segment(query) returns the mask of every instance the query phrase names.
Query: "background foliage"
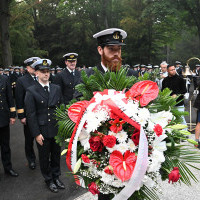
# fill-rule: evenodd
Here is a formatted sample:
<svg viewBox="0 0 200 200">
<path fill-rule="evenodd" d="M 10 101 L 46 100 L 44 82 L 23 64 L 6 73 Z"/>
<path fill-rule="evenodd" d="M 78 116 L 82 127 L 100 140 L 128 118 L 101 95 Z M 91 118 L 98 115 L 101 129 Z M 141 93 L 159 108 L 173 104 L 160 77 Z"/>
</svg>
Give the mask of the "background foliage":
<svg viewBox="0 0 200 200">
<path fill-rule="evenodd" d="M 22 65 L 23 61 L 28 57 L 34 56 L 47 57 L 52 60 L 54 66 L 58 65 L 63 66 L 63 61 L 62 56 L 68 52 L 76 52 L 79 54 L 78 65 L 94 66 L 99 63 L 99 56 L 96 49 L 96 41 L 91 35 L 106 28 L 117 27 L 126 30 L 128 34 L 126 41 L 127 46 L 123 48 L 122 56 L 124 65 L 127 63 L 131 65 L 139 63 L 150 64 L 158 64 L 163 60 L 173 63 L 176 59 L 185 63 L 187 59 L 194 56 L 199 57 L 200 49 L 199 39 L 200 35 L 200 5 L 199 0 L 75 0 L 12 0 L 9 6 L 10 14 L 10 22 L 9 27 L 11 46 L 12 50 L 13 64 L 18 65 Z M 0 55 L 2 55 L 2 48 L 0 48 Z M 3 65 L 2 58 L 0 64 Z"/>
</svg>

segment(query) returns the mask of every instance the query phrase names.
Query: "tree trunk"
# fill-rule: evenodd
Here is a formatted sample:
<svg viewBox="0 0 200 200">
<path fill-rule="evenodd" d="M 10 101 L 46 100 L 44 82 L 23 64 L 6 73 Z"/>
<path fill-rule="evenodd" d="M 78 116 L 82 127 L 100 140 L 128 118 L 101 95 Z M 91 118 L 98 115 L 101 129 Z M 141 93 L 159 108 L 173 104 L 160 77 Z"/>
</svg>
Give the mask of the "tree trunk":
<svg viewBox="0 0 200 200">
<path fill-rule="evenodd" d="M 0 0 L 0 35 L 2 50 L 2 55 L 3 67 L 5 68 L 11 65 L 12 65 L 12 56 L 10 44 L 9 29 L 9 8 L 10 0 Z"/>
</svg>

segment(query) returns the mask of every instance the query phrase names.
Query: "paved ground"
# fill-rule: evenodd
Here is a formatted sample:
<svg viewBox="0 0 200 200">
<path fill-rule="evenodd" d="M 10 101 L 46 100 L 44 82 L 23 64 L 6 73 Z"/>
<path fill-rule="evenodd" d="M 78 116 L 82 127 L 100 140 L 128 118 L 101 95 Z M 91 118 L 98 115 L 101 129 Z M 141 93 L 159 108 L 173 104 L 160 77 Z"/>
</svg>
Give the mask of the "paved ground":
<svg viewBox="0 0 200 200">
<path fill-rule="evenodd" d="M 72 176 L 67 176 L 68 170 L 65 163 L 65 157 L 63 156 L 61 160 L 62 172 L 61 180 L 65 183 L 66 189 L 61 191 L 61 190 L 56 194 L 52 193 L 47 189 L 40 172 L 37 158 L 37 169 L 32 171 L 28 168 L 24 153 L 24 138 L 22 128 L 22 126 L 17 119 L 17 123 L 11 127 L 11 142 L 12 158 L 13 168 L 21 175 L 17 178 L 10 177 L 4 174 L 3 167 L 0 161 L 0 200 L 75 200 L 96 200 L 97 198 L 92 195 L 85 190 L 76 185 Z M 200 183 L 194 183 L 191 187 L 187 187 L 183 185 L 180 186 L 170 185 L 165 181 L 162 185 L 163 191 L 163 195 L 161 195 L 161 199 L 166 200 L 200 200 Z M 192 108 L 192 121 L 195 122 L 196 114 L 195 110 Z M 200 181 L 200 172 L 193 171 L 198 178 Z M 187 104 L 186 110 L 189 110 L 188 101 Z M 187 121 L 189 121 L 189 117 L 186 117 Z M 190 136 L 194 139 L 194 134 Z M 196 165 L 200 168 L 200 163 Z"/>
</svg>

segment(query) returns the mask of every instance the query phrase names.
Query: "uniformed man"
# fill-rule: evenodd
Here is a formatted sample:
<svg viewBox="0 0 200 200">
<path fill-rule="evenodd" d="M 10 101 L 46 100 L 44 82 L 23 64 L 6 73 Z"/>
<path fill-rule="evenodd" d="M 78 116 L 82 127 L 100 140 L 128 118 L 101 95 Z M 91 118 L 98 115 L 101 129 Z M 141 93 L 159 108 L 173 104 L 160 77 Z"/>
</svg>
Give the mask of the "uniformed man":
<svg viewBox="0 0 200 200">
<path fill-rule="evenodd" d="M 98 45 L 97 50 L 101 57 L 101 65 L 97 66 L 98 70 L 104 74 L 105 73 L 109 70 L 114 72 L 118 71 L 121 67 L 122 60 L 121 55 L 121 49 L 124 44 L 125 46 L 124 40 L 127 36 L 127 34 L 124 30 L 116 28 L 110 28 L 97 33 L 92 36 L 97 39 Z M 100 193 L 98 197 L 99 200 L 108 200 L 110 199 L 109 195 L 102 194 Z M 136 76 L 137 78 L 137 72 L 132 70 L 133 69 L 127 69 L 127 76 Z M 93 74 L 94 70 L 91 68 L 86 71 L 88 75 L 89 76 Z"/>
<path fill-rule="evenodd" d="M 55 74 L 56 76 L 55 72 L 55 68 L 51 68 L 50 71 L 50 76 L 49 80 L 52 84 L 54 82 Z"/>
<path fill-rule="evenodd" d="M 10 73 L 8 68 L 5 68 L 4 71 L 3 75 L 7 76 L 8 78 L 10 75 Z"/>
<path fill-rule="evenodd" d="M 61 67 L 57 67 L 56 70 L 57 75 L 58 73 L 62 72 L 62 68 Z"/>
<path fill-rule="evenodd" d="M 12 74 L 10 74 L 10 80 L 13 92 L 13 96 L 15 97 L 15 91 L 17 79 L 22 76 L 20 72 L 20 68 L 21 67 L 17 66 L 13 68 L 15 69 L 14 70 Z"/>
<path fill-rule="evenodd" d="M 8 78 L 4 76 L 0 75 L 0 136 L 1 156 L 2 162 L 4 169 L 5 173 L 15 177 L 19 176 L 17 175 L 19 174 L 12 169 L 11 156 L 11 152 L 9 142 L 10 144 L 10 128 L 9 124 L 13 125 L 15 123 L 16 111 L 16 110 L 14 106 L 14 99 L 13 101 L 11 86 Z"/>
<path fill-rule="evenodd" d="M 122 65 L 121 50 L 122 46 L 125 45 L 124 40 L 127 36 L 127 34 L 124 30 L 116 28 L 111 28 L 99 32 L 93 35 L 93 37 L 97 39 L 98 45 L 97 50 L 101 57 L 101 65 L 96 66 L 100 72 L 105 73 L 109 70 L 108 69 L 111 71 L 116 71 L 120 69 Z M 137 72 L 132 70 L 133 69 L 128 69 L 127 74 L 127 76 L 136 76 L 137 78 Z M 88 75 L 89 76 L 94 73 L 93 69 L 90 68 L 86 71 Z"/>
<path fill-rule="evenodd" d="M 57 106 L 59 106 L 62 102 L 62 95 L 60 87 L 56 85 L 49 83 L 51 61 L 48 59 L 41 59 L 32 64 L 36 71 L 36 75 L 38 79 L 38 83 L 28 88 L 25 99 L 26 111 L 27 115 L 27 119 L 32 136 L 36 139 L 39 155 L 40 166 L 41 172 L 49 189 L 53 192 L 58 192 L 58 189 L 64 189 L 65 187 L 63 183 L 59 180 L 60 172 L 60 146 L 56 143 L 54 138 L 57 134 L 58 130 L 56 124 L 57 122 L 54 114 Z"/>
<path fill-rule="evenodd" d="M 18 117 L 23 125 L 24 125 L 25 146 L 25 152 L 28 163 L 30 169 L 35 169 L 36 167 L 35 160 L 36 158 L 33 146 L 34 136 L 33 138 L 31 134 L 28 125 L 26 121 L 26 113 L 24 107 L 24 101 L 27 88 L 35 84 L 37 81 L 35 74 L 35 70 L 32 64 L 39 59 L 41 59 L 38 57 L 32 57 L 27 59 L 23 62 L 27 65 L 27 73 L 23 76 L 18 79 L 16 85 L 16 90 L 15 94 L 16 98 L 16 105 L 17 109 Z"/>
<path fill-rule="evenodd" d="M 3 75 L 3 68 L 0 68 L 0 75 Z"/>
<path fill-rule="evenodd" d="M 182 72 L 181 62 L 179 61 L 175 61 L 175 65 L 176 71 L 179 76 L 183 77 Z"/>
<path fill-rule="evenodd" d="M 148 64 L 147 67 L 147 72 L 150 73 L 153 71 L 153 68 L 151 64 Z"/>
<path fill-rule="evenodd" d="M 143 78 L 143 76 L 147 71 L 147 66 L 143 64 L 141 64 L 140 67 L 139 76 L 142 76 Z"/>
<path fill-rule="evenodd" d="M 66 68 L 61 72 L 57 74 L 54 80 L 54 83 L 59 85 L 61 88 L 62 93 L 64 101 L 64 104 L 68 104 L 74 97 L 75 91 L 75 86 L 80 83 L 81 79 L 81 76 L 80 71 L 76 70 L 77 59 L 78 55 L 77 53 L 68 53 L 63 56 L 65 59 Z"/>
</svg>

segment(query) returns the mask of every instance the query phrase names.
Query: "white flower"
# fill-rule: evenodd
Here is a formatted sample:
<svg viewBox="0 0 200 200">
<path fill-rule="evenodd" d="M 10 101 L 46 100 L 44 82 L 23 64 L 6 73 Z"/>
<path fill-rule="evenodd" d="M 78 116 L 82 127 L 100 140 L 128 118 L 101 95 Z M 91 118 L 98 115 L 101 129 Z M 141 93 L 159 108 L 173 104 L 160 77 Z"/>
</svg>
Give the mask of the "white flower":
<svg viewBox="0 0 200 200">
<path fill-rule="evenodd" d="M 86 123 L 87 121 L 86 128 L 87 132 L 91 132 L 96 130 L 100 125 L 100 121 L 99 121 L 97 117 L 96 119 L 96 116 L 94 112 L 88 112 L 87 114 L 87 118 Z"/>
<path fill-rule="evenodd" d="M 138 117 L 138 119 L 139 117 L 138 122 L 143 126 L 146 124 L 150 117 L 150 113 L 148 109 L 146 108 L 141 108 L 143 109 L 139 109 Z"/>
<path fill-rule="evenodd" d="M 128 145 L 125 143 L 122 143 L 115 145 L 115 149 L 119 151 L 123 154 L 128 150 Z"/>
<path fill-rule="evenodd" d="M 111 131 L 110 132 L 109 130 L 108 135 L 115 136 L 116 136 L 116 133 L 115 133 Z"/>
<path fill-rule="evenodd" d="M 152 178 L 146 175 L 145 175 L 142 181 L 144 184 L 145 185 L 150 188 L 152 188 L 155 184 L 155 183 L 152 179 Z"/>
<path fill-rule="evenodd" d="M 81 144 L 84 148 L 85 151 L 89 149 L 90 147 L 89 141 L 90 135 L 91 134 L 87 134 L 89 133 L 83 128 L 79 136 L 79 140 Z"/>
<path fill-rule="evenodd" d="M 164 128 L 166 126 L 167 126 L 169 121 L 172 120 L 173 116 L 171 112 L 169 111 L 160 111 L 162 112 L 155 113 L 151 113 L 151 121 L 155 123 L 155 124 L 159 124 L 160 125 Z"/>
<path fill-rule="evenodd" d="M 128 104 L 126 106 L 126 114 L 131 117 L 131 115 L 134 119 L 135 118 L 137 113 L 138 113 L 139 109 L 138 111 L 138 103 L 128 102 Z"/>
<path fill-rule="evenodd" d="M 101 173 L 102 178 L 100 180 L 107 184 L 111 185 L 111 184 L 114 180 L 114 176 L 106 173 L 104 172 Z"/>
<path fill-rule="evenodd" d="M 128 148 L 131 152 L 134 152 L 137 148 L 134 143 L 131 139 L 128 139 L 128 144 L 127 142 Z"/>
<path fill-rule="evenodd" d="M 119 143 L 121 143 L 125 142 L 128 136 L 126 132 L 123 130 L 119 132 L 116 134 L 116 137 Z"/>
<path fill-rule="evenodd" d="M 118 150 L 116 148 L 116 144 L 113 148 L 106 147 L 106 148 L 110 154 L 115 150 Z"/>
<path fill-rule="evenodd" d="M 156 161 L 161 163 L 165 161 L 165 158 L 163 152 L 156 149 L 154 149 L 152 153 L 152 157 L 151 155 L 153 161 L 156 160 Z"/>
<path fill-rule="evenodd" d="M 146 131 L 152 132 L 154 128 L 155 124 L 149 120 L 148 123 L 148 125 L 146 129 L 148 130 Z"/>
<path fill-rule="evenodd" d="M 122 181 L 118 179 L 119 180 L 115 180 L 111 182 L 111 185 L 118 188 L 123 187 L 124 187 L 124 185 Z"/>
</svg>

